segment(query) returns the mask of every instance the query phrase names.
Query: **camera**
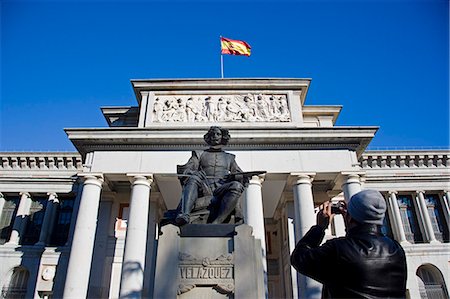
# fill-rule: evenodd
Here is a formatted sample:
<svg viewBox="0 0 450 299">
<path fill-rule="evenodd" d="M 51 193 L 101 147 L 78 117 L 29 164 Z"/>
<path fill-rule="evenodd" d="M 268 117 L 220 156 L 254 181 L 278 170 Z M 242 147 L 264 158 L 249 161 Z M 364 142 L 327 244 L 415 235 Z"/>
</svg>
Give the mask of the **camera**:
<svg viewBox="0 0 450 299">
<path fill-rule="evenodd" d="M 331 213 L 334 214 L 340 214 L 342 213 L 341 208 L 343 208 L 345 207 L 343 202 L 341 201 L 337 201 L 339 202 L 332 202 L 331 205 Z"/>
</svg>

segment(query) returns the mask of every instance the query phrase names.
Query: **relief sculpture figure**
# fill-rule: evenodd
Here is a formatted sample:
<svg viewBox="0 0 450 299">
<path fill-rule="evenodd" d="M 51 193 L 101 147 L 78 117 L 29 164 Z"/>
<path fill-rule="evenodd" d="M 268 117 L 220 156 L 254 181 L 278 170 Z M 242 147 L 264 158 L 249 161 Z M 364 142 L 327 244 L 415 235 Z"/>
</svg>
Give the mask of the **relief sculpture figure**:
<svg viewBox="0 0 450 299">
<path fill-rule="evenodd" d="M 177 166 L 177 172 L 183 187 L 180 203 L 178 207 L 175 222 L 178 225 L 183 225 L 192 222 L 191 216 L 191 212 L 200 208 L 206 208 L 209 213 L 206 222 L 217 224 L 224 223 L 233 214 L 236 223 L 242 222 L 243 218 L 242 211 L 240 206 L 239 199 L 248 181 L 246 174 L 239 167 L 236 162 L 233 154 L 223 151 L 222 147 L 227 144 L 230 138 L 228 130 L 217 126 L 212 126 L 203 138 L 210 147 L 205 150 L 197 150 L 192 152 L 192 156 L 186 164 Z"/>
<path fill-rule="evenodd" d="M 209 96 L 165 96 L 157 97 L 153 104 L 153 121 L 156 122 L 286 122 L 290 121 L 290 114 L 286 96 L 282 95 L 277 96 L 275 95 L 253 94 L 241 95 L 237 94 L 235 95 L 221 96 L 217 95 Z"/>
<path fill-rule="evenodd" d="M 158 122 L 163 122 L 164 107 L 160 100 L 157 98 L 155 101 L 154 105 L 155 119 Z"/>
</svg>

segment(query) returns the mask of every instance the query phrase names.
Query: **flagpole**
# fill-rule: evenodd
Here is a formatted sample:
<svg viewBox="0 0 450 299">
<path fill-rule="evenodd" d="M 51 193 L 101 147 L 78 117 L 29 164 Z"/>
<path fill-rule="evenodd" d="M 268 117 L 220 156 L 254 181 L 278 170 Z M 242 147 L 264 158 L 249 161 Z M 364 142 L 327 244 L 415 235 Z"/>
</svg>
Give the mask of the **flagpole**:
<svg viewBox="0 0 450 299">
<path fill-rule="evenodd" d="M 221 53 L 221 76 L 222 80 L 224 77 L 223 62 L 223 56 Z"/>
<path fill-rule="evenodd" d="M 221 52 L 221 76 L 222 80 L 224 78 L 223 63 L 223 55 Z M 220 34 L 220 45 L 221 43 L 220 47 L 222 51 L 222 37 Z"/>
</svg>

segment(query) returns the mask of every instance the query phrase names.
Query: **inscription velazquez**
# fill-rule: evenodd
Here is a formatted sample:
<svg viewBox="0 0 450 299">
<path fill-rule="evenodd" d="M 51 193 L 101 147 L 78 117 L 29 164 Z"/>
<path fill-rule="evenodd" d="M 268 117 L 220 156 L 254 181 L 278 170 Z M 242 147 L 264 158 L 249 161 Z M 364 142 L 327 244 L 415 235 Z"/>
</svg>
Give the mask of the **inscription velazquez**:
<svg viewBox="0 0 450 299">
<path fill-rule="evenodd" d="M 180 253 L 179 258 L 179 267 L 180 283 L 178 291 L 178 295 L 188 291 L 197 286 L 211 286 L 219 292 L 224 293 L 229 293 L 234 291 L 234 267 L 232 254 L 222 255 L 215 259 L 207 258 L 196 258 L 188 254 Z"/>
<path fill-rule="evenodd" d="M 180 266 L 180 273 L 182 279 L 233 279 L 232 272 L 233 269 L 232 266 L 226 267 L 208 267 L 200 266 L 202 267 L 188 266 Z"/>
</svg>

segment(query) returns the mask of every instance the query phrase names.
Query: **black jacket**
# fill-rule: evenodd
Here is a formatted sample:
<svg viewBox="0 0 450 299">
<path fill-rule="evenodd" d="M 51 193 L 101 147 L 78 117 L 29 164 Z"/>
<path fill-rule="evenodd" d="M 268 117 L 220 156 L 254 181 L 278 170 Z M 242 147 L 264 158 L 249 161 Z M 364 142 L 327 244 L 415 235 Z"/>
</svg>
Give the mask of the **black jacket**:
<svg viewBox="0 0 450 299">
<path fill-rule="evenodd" d="M 318 226 L 313 226 L 298 243 L 291 256 L 291 263 L 297 271 L 318 281 L 324 285 L 322 294 L 323 298 L 405 298 L 406 286 L 406 260 L 404 251 L 398 243 L 383 235 L 378 226 L 364 224 L 350 230 L 345 237 L 332 239 L 320 246 L 324 236 L 324 230 Z"/>
</svg>

